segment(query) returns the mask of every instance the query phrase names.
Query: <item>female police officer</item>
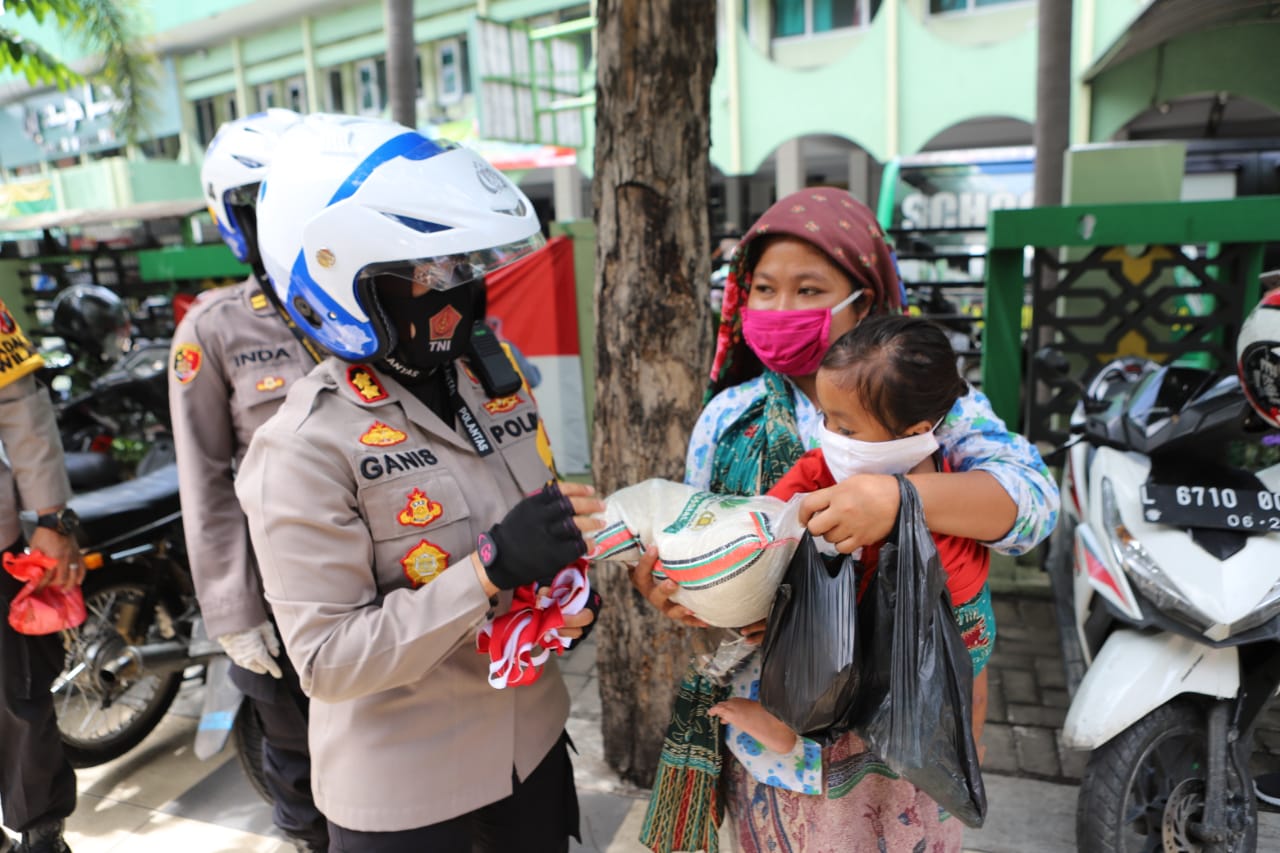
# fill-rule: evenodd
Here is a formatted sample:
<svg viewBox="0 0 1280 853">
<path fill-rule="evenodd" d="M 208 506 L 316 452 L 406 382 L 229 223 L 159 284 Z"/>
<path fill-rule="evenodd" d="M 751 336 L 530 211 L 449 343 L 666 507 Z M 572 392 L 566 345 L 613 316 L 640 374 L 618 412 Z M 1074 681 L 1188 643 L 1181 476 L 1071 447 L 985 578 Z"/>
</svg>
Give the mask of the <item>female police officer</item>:
<svg viewBox="0 0 1280 853">
<path fill-rule="evenodd" d="M 236 484 L 261 564 L 263 583 L 289 653 L 312 700 L 310 730 L 315 800 L 330 823 L 331 851 L 563 851 L 577 830 L 576 799 L 563 731 L 569 698 L 554 663 L 537 683 L 497 691 L 488 684 L 488 659 L 475 652 L 476 629 L 509 606 L 511 588 L 550 576 L 585 551 L 584 533 L 599 526 L 586 516 L 604 508 L 585 486 L 549 483 L 552 474 L 535 404 L 484 324 L 484 274 L 537 248 L 541 236 L 531 204 L 508 180 L 467 149 L 443 147 L 398 124 L 314 115 L 284 132 L 259 199 L 260 250 L 276 292 L 303 330 L 334 355 L 292 389 L 279 413 L 256 433 Z M 585 609 L 568 621 L 570 636 L 593 618 Z"/>
</svg>

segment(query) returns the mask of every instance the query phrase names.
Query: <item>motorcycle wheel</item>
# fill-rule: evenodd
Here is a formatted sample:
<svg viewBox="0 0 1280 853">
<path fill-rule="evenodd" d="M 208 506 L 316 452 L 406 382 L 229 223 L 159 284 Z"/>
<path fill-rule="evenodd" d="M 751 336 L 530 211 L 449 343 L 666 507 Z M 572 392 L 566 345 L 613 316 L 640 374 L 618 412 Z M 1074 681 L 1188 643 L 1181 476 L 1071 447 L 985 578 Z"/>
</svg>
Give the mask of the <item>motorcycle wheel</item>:
<svg viewBox="0 0 1280 853">
<path fill-rule="evenodd" d="M 166 606 L 157 602 L 155 614 L 143 614 L 141 607 L 151 594 L 152 584 L 141 570 L 123 566 L 110 569 L 107 575 L 90 574 L 83 586 L 87 619 L 78 629 L 61 632 L 66 653 L 64 670 L 52 687 L 57 722 L 68 759 L 74 768 L 93 767 L 119 757 L 141 742 L 157 725 L 171 705 L 181 685 L 182 671 L 157 674 L 144 671 L 140 677 L 107 685 L 94 673 L 95 645 L 122 640 L 127 644 L 161 640 L 157 617 Z"/>
<path fill-rule="evenodd" d="M 1080 853 L 1197 853 L 1203 848 L 1191 828 L 1203 818 L 1204 782 L 1207 771 L 1207 730 L 1202 716 L 1190 702 L 1173 701 L 1154 710 L 1091 754 L 1080 786 L 1076 833 Z M 1251 778 L 1241 778 L 1234 768 L 1228 767 L 1228 824 L 1232 830 L 1226 849 L 1235 853 L 1256 850 L 1257 818 Z"/>
<path fill-rule="evenodd" d="M 237 756 L 244 772 L 254 790 L 269 805 L 274 805 L 274 799 L 265 782 L 263 747 L 264 737 L 260 719 L 253 707 L 251 701 L 245 700 L 241 704 L 233 724 L 233 734 Z"/>
</svg>

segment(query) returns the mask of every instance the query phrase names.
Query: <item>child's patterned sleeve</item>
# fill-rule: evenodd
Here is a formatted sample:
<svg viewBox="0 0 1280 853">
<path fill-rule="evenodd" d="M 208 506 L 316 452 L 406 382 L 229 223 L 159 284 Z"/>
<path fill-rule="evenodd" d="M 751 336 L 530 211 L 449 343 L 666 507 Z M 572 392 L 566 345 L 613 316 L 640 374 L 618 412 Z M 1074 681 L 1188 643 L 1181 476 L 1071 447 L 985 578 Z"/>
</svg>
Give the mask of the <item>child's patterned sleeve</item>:
<svg viewBox="0 0 1280 853">
<path fill-rule="evenodd" d="M 791 751 L 784 754 L 771 751 L 752 736 L 731 725 L 726 725 L 726 742 L 730 751 L 757 781 L 771 786 L 811 795 L 823 794 L 822 750 L 818 742 L 799 736 Z M 761 666 L 761 656 L 758 652 L 734 678 L 731 687 L 734 696 L 758 701 Z"/>
<path fill-rule="evenodd" d="M 1009 494 L 1017 506 L 1017 518 L 1012 528 L 1002 539 L 984 544 L 999 552 L 1015 555 L 1026 552 L 1047 538 L 1056 523 L 1059 506 L 1059 490 L 1037 449 L 1024 436 L 1009 432 L 1004 423 L 994 412 L 987 397 L 972 389 L 969 394 L 958 400 L 937 431 L 937 438 L 953 471 L 981 470 L 993 476 Z"/>
</svg>

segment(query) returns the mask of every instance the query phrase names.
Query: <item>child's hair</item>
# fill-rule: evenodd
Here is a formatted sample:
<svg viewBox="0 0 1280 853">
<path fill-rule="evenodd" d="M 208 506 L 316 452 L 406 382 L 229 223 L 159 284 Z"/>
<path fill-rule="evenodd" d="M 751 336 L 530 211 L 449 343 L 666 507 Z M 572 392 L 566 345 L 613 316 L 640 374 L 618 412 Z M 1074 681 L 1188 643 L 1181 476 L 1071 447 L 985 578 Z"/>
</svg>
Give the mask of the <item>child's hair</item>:
<svg viewBox="0 0 1280 853">
<path fill-rule="evenodd" d="M 919 421 L 937 422 L 951 410 L 957 399 L 969 393 L 967 383 L 959 376 L 956 353 L 940 327 L 924 319 L 900 315 L 873 315 L 865 318 L 851 331 L 841 336 L 831 347 L 821 363 L 821 369 L 832 374 L 828 377 L 838 388 L 857 395 L 861 406 L 897 437 Z"/>
</svg>

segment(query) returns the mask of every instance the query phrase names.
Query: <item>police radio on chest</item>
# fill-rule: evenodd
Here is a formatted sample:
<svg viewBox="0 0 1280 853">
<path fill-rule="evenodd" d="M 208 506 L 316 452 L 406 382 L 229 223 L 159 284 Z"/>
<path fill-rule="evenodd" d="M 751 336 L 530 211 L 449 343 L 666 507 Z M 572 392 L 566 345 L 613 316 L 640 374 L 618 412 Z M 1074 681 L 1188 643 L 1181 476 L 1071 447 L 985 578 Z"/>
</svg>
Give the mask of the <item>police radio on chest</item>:
<svg viewBox="0 0 1280 853">
<path fill-rule="evenodd" d="M 522 385 L 522 381 L 503 348 L 496 334 L 482 321 L 474 324 L 467 346 L 466 357 L 472 370 L 480 380 L 487 395 L 491 397 L 509 396 L 519 390 Z"/>
</svg>

